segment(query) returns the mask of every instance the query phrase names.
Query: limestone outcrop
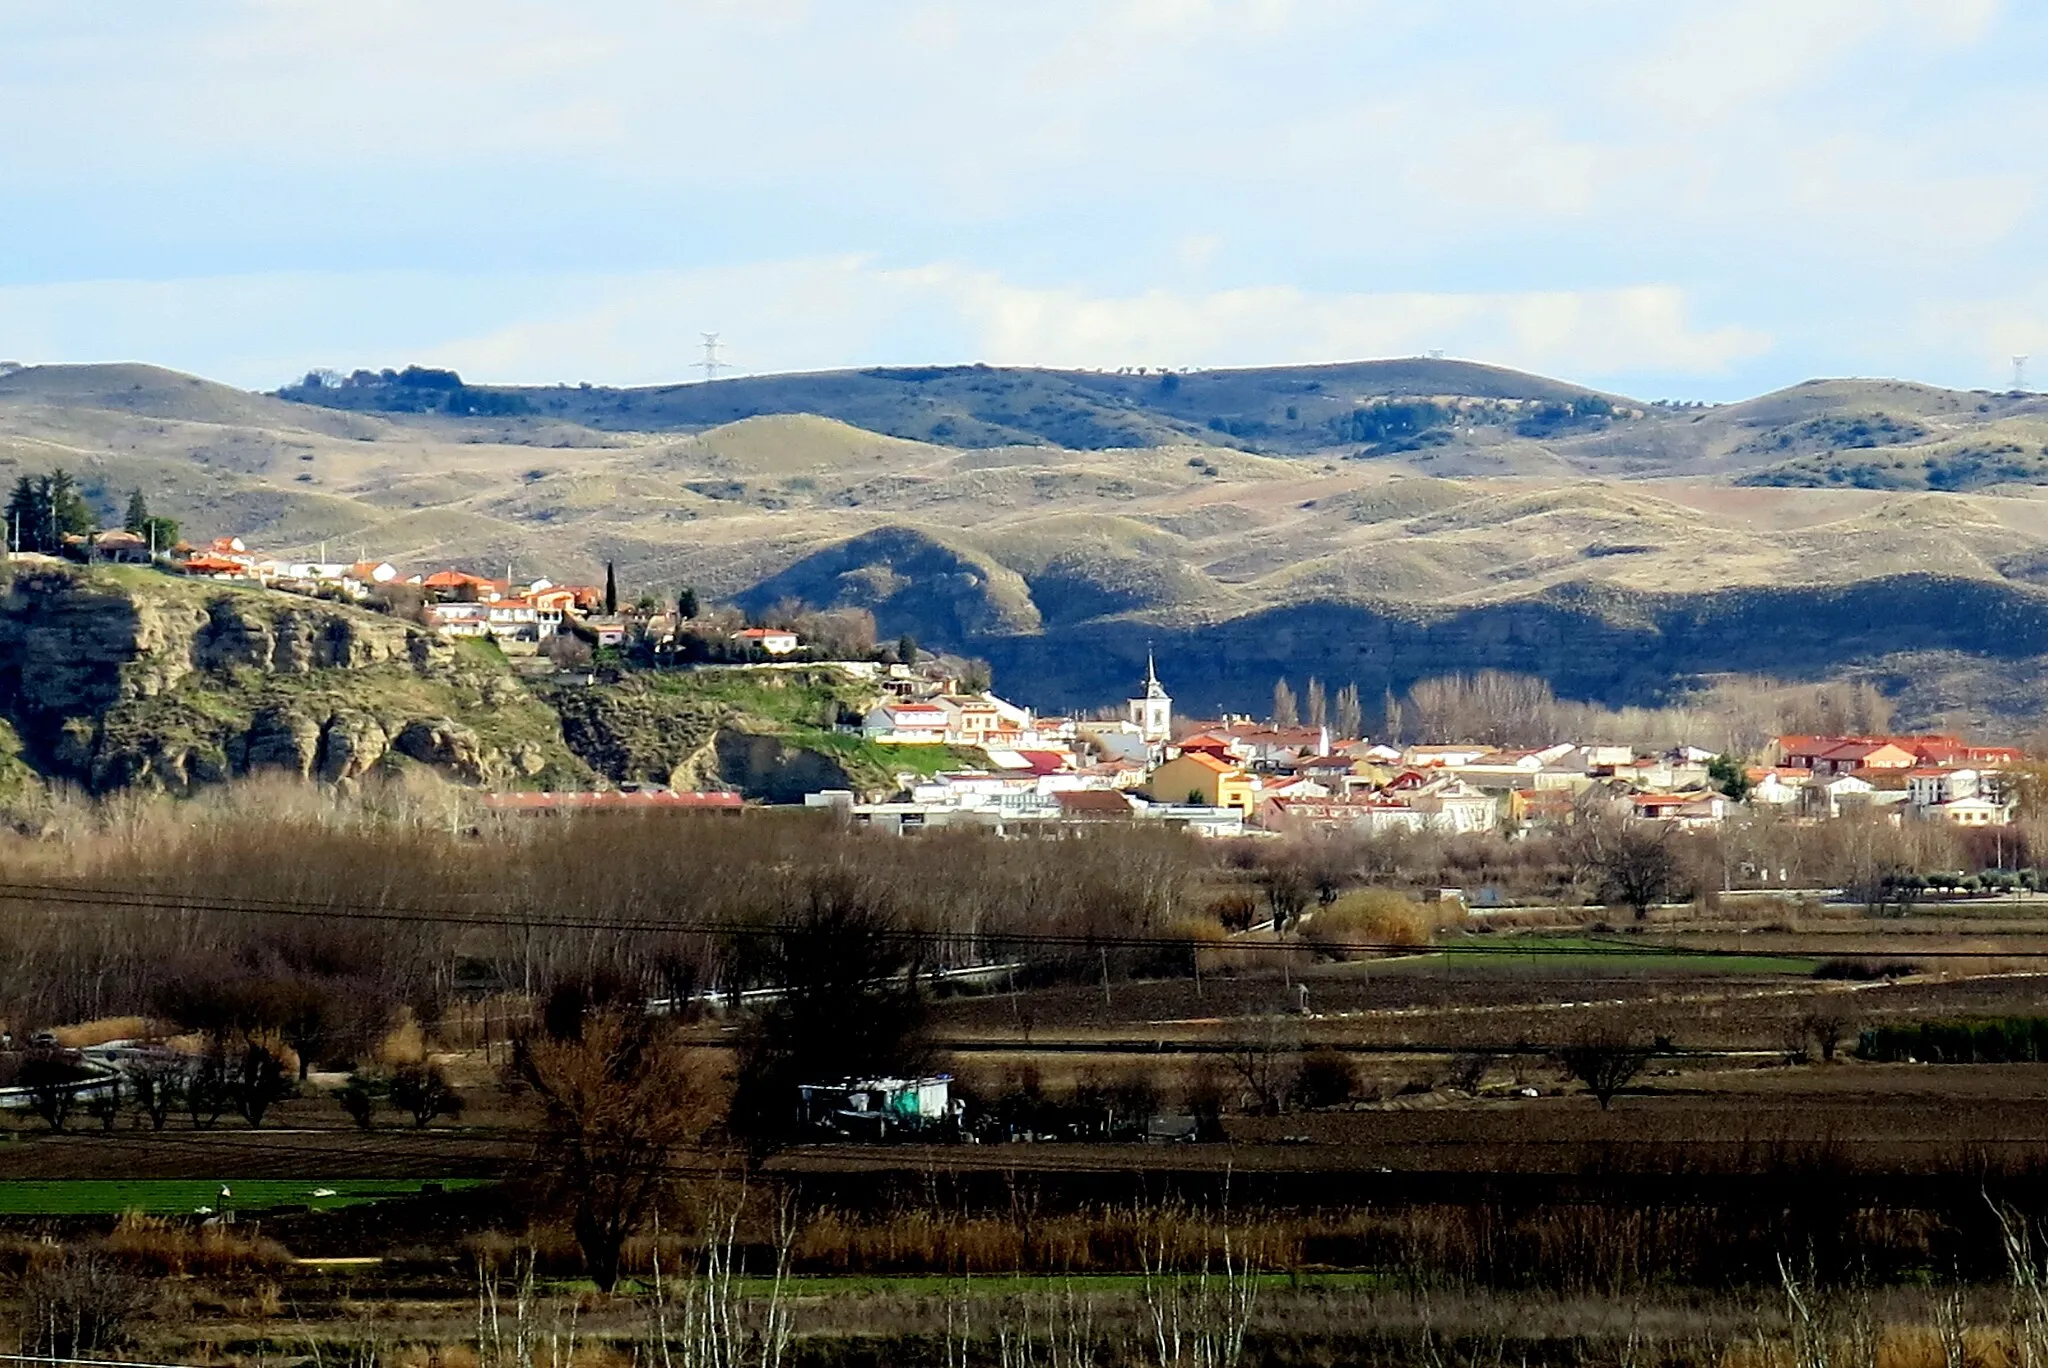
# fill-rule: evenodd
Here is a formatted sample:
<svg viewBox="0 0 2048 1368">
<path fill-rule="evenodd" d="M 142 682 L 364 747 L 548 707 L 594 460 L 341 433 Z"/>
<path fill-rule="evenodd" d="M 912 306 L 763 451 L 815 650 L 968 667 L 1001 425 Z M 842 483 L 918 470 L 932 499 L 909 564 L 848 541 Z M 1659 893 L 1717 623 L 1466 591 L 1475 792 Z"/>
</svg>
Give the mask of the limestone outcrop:
<svg viewBox="0 0 2048 1368">
<path fill-rule="evenodd" d="M 110 575 L 68 568 L 42 568 L 0 579 L 0 722 L 8 725 L 23 765 L 101 793 L 137 787 L 179 793 L 239 776 L 274 774 L 341 785 L 404 764 L 423 765 L 465 784 L 512 778 L 580 784 L 590 775 L 564 748 L 555 715 L 485 652 L 465 655 L 417 625 L 339 604 L 153 575 Z"/>
</svg>

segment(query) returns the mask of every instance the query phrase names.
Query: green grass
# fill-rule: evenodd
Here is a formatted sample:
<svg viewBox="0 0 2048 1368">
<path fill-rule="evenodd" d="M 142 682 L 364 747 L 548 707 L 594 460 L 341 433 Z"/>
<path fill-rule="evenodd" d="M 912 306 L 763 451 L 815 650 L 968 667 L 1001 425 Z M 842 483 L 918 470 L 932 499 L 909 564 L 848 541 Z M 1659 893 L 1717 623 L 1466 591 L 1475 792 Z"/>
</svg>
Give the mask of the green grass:
<svg viewBox="0 0 2048 1368">
<path fill-rule="evenodd" d="M 1483 938 L 1469 937 L 1449 942 L 1449 950 L 1374 966 L 1376 973 L 1399 966 L 1419 967 L 1425 961 L 1438 968 L 1446 962 L 1463 967 L 1509 973 L 1611 974 L 1641 972 L 1811 975 L 1821 961 L 1817 956 L 1784 955 L 1750 956 L 1721 955 L 1620 936 L 1556 934 L 1525 934 Z"/>
<path fill-rule="evenodd" d="M 785 727 L 818 727 L 828 707 L 835 713 L 841 704 L 863 711 L 872 703 L 876 690 L 837 671 L 820 667 L 816 670 L 764 671 L 719 668 L 653 672 L 641 676 L 657 693 L 728 708 L 760 721 Z"/>
<path fill-rule="evenodd" d="M 907 772 L 926 777 L 948 771 L 990 768 L 986 755 L 977 749 L 938 745 L 884 745 L 857 736 L 814 729 L 795 729 L 788 735 L 792 744 L 830 756 L 852 770 L 856 768 L 890 775 Z"/>
<path fill-rule="evenodd" d="M 110 1215 L 132 1210 L 156 1214 L 192 1214 L 202 1207 L 218 1209 L 223 1185 L 233 1192 L 229 1204 L 235 1211 L 250 1212 L 289 1206 L 328 1210 L 417 1195 L 423 1186 L 423 1180 L 336 1179 L 316 1180 L 242 1179 L 229 1178 L 206 1180 L 0 1180 L 0 1216 Z M 482 1186 L 481 1180 L 444 1180 L 440 1186 L 451 1191 Z M 319 1199 L 311 1195 L 316 1190 L 331 1190 L 335 1195 Z"/>
</svg>

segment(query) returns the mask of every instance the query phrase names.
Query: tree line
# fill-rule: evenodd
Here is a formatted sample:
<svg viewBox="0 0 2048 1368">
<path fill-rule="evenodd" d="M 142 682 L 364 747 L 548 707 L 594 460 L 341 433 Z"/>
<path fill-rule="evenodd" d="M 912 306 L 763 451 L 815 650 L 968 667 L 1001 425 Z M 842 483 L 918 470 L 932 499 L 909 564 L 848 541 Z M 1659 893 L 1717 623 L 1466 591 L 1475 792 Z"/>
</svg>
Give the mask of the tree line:
<svg viewBox="0 0 2048 1368">
<path fill-rule="evenodd" d="M 61 467 L 42 475 L 20 475 L 5 506 L 6 541 L 10 550 L 51 555 L 63 555 L 68 538 L 85 538 L 102 529 L 102 523 L 74 476 Z M 130 492 L 121 528 L 145 539 L 154 550 L 167 550 L 179 541 L 180 526 L 176 520 L 152 513 L 144 493 L 139 489 Z"/>
</svg>

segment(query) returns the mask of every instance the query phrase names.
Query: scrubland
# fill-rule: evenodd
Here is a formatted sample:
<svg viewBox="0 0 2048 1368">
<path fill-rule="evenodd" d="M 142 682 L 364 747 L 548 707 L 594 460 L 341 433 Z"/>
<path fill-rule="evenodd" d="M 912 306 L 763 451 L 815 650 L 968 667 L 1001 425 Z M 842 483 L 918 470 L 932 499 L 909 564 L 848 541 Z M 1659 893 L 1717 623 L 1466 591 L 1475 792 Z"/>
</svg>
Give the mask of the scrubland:
<svg viewBox="0 0 2048 1368">
<path fill-rule="evenodd" d="M 140 1105 L 0 1122 L 0 1261 L 22 1345 L 165 1362 L 303 1362 L 1327 1363 L 2031 1363 L 2048 1065 L 1904 1062 L 1908 1041 L 2031 1037 L 2048 905 L 2032 894 L 1932 896 L 1909 909 L 1721 888 L 1705 876 L 1745 843 L 1797 862 L 1810 888 L 1855 880 L 1867 835 L 1758 824 L 1691 844 L 1694 895 L 1640 919 L 1598 907 L 1568 844 L 1437 841 L 1216 844 L 1121 828 L 1048 839 L 879 838 L 808 815 L 503 821 L 438 788 L 369 790 L 349 801 L 292 786 L 250 786 L 190 803 L 63 808 L 43 839 L 3 838 L 0 1012 L 18 1042 L 48 1029 L 60 1049 L 136 1039 L 231 1062 L 273 1052 L 282 1085 L 256 1125 L 229 1104 L 211 1121 L 182 1101 L 158 1124 Z M 776 1130 L 745 1099 L 850 1061 L 951 1072 L 966 1109 L 960 1130 L 876 1146 Z M 1568 1065 L 1577 1049 L 1641 1054 L 1606 1106 Z M 1469 914 L 1420 893 L 1492 881 L 1519 905 Z M 460 1099 L 415 1116 L 399 1103 L 407 1080 Z M 243 1194 L 174 1208 L 165 1179 Z M 1971 850 L 1920 852 L 1963 868 Z"/>
</svg>

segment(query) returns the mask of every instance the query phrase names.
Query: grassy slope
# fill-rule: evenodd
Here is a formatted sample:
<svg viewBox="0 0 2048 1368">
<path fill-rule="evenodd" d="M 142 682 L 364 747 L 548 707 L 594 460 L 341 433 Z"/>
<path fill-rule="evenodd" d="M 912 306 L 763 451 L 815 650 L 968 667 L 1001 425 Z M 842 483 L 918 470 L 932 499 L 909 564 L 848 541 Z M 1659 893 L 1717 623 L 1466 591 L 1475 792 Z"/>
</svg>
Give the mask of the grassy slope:
<svg viewBox="0 0 2048 1368">
<path fill-rule="evenodd" d="M 775 735 L 794 748 L 818 752 L 836 760 L 858 784 L 886 788 L 898 774 L 928 775 L 951 769 L 987 767 L 986 757 L 977 750 L 940 746 L 887 746 L 833 730 L 824 720 L 846 709 L 861 714 L 874 705 L 878 695 L 872 686 L 833 669 L 799 671 L 715 669 L 653 674 L 639 677 L 651 690 L 669 697 L 699 703 L 720 713 L 740 730 Z"/>
</svg>

